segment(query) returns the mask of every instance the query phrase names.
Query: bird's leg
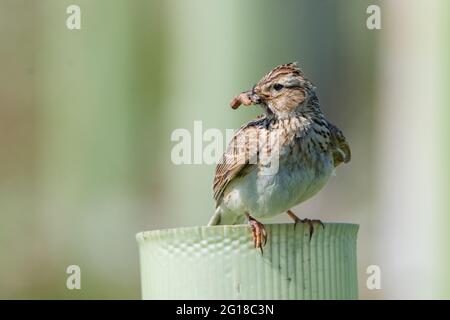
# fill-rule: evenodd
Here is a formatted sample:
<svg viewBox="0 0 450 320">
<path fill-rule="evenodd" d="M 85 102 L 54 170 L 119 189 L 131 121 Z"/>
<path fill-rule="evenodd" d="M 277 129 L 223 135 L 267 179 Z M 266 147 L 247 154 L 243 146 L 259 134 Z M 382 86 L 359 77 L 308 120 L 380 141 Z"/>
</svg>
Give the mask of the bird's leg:
<svg viewBox="0 0 450 320">
<path fill-rule="evenodd" d="M 266 244 L 267 240 L 267 233 L 263 224 L 257 221 L 257 220 L 250 216 L 250 214 L 246 212 L 245 215 L 247 216 L 248 220 L 249 223 L 252 230 L 252 235 L 254 243 L 255 248 L 260 248 L 261 252 L 262 255 L 263 253 L 263 246 Z"/>
<path fill-rule="evenodd" d="M 313 220 L 305 218 L 306 219 L 301 219 L 294 214 L 291 210 L 288 210 L 287 213 L 289 216 L 289 217 L 293 219 L 295 223 L 294 225 L 294 229 L 296 227 L 297 223 L 306 223 L 309 225 L 310 237 L 310 241 L 312 237 L 312 236 L 314 232 L 314 223 L 320 224 L 323 227 L 321 228 L 325 228 L 324 224 L 319 220 Z"/>
</svg>

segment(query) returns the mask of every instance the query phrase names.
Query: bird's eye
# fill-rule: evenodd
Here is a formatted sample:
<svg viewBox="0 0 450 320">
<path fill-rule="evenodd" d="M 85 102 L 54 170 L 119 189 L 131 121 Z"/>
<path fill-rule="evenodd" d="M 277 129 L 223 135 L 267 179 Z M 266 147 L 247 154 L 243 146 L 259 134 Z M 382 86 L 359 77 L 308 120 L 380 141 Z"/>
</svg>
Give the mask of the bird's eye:
<svg viewBox="0 0 450 320">
<path fill-rule="evenodd" d="M 278 83 L 274 84 L 273 88 L 277 91 L 280 91 L 283 87 L 283 85 Z"/>
</svg>

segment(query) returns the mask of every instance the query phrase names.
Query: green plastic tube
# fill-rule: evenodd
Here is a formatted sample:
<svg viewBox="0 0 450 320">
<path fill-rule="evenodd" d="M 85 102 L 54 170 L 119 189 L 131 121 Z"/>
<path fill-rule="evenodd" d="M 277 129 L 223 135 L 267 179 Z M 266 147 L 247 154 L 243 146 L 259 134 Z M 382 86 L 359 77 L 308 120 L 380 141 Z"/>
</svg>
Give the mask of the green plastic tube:
<svg viewBox="0 0 450 320">
<path fill-rule="evenodd" d="M 141 273 L 142 299 L 326 299 L 358 299 L 356 244 L 358 225 L 337 223 L 326 223 L 324 229 L 317 224 L 311 240 L 308 225 L 298 224 L 294 229 L 294 224 L 267 224 L 268 240 L 263 252 L 253 247 L 250 227 L 245 225 L 182 228 L 141 232 L 136 236 L 139 247 Z"/>
</svg>

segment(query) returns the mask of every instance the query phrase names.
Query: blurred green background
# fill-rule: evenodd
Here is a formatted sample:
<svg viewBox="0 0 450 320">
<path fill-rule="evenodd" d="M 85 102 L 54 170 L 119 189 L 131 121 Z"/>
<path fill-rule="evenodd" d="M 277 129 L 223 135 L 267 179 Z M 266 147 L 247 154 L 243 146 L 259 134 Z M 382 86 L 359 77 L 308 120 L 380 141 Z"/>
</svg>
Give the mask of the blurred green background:
<svg viewBox="0 0 450 320">
<path fill-rule="evenodd" d="M 203 121 L 203 130 L 236 128 L 261 112 L 256 107 L 231 111 L 227 104 L 235 94 L 248 89 L 266 72 L 278 64 L 297 61 L 316 86 L 325 115 L 343 130 L 352 147 L 353 161 L 348 165 L 341 167 L 323 191 L 313 199 L 294 209 L 299 216 L 360 224 L 358 249 L 360 298 L 450 298 L 449 276 L 448 195 L 449 186 L 448 109 L 450 77 L 449 1 L 356 1 L 342 0 L 302 1 L 108 0 L 0 0 L 0 298 L 99 298 L 140 299 L 138 257 L 134 234 L 143 230 L 206 224 L 215 209 L 211 194 L 214 165 L 174 165 L 171 160 L 171 133 L 178 128 L 193 130 L 194 120 Z M 367 290 L 366 285 L 366 268 L 373 264 L 381 266 L 382 290 Z M 67 290 L 66 285 L 66 267 L 73 264 L 80 265 L 82 290 Z M 366 8 L 371 4 L 381 5 L 382 30 L 368 30 Z M 68 30 L 66 9 L 71 3 L 81 6 L 81 30 Z M 289 221 L 285 216 L 271 222 Z"/>
</svg>

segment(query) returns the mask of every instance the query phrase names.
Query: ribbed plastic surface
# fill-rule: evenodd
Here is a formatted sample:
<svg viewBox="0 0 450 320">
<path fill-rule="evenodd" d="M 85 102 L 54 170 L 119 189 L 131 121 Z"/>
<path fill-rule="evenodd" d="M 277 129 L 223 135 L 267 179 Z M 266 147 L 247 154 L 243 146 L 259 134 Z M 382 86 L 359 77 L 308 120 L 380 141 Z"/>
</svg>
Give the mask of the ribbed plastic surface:
<svg viewBox="0 0 450 320">
<path fill-rule="evenodd" d="M 313 237 L 309 241 L 309 227 L 299 223 L 295 229 L 293 224 L 266 224 L 269 238 L 263 254 L 253 247 L 250 228 L 246 225 L 230 226 L 198 227 L 150 231 L 137 234 L 140 254 L 142 293 L 143 299 L 357 299 L 356 241 L 358 224 L 325 224 L 324 231 L 320 226 L 316 227 Z"/>
</svg>

